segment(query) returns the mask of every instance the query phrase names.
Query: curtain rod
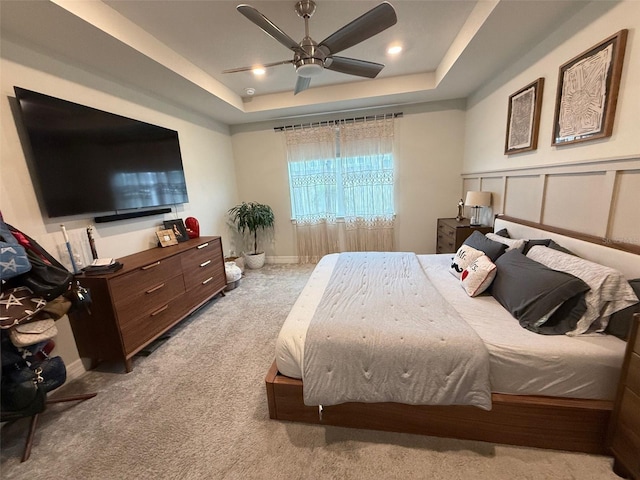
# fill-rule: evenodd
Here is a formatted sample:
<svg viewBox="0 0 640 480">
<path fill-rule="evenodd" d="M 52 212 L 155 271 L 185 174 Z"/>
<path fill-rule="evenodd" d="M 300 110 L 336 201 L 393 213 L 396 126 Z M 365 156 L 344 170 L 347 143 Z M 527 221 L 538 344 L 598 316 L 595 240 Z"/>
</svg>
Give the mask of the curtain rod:
<svg viewBox="0 0 640 480">
<path fill-rule="evenodd" d="M 341 123 L 354 123 L 362 121 L 382 119 L 393 118 L 398 118 L 403 116 L 403 112 L 397 112 L 386 114 L 376 115 L 348 118 L 307 123 L 274 127 L 274 131 L 283 131 L 290 129 L 302 128 L 307 127 L 307 128 L 326 125 L 337 125 Z"/>
</svg>

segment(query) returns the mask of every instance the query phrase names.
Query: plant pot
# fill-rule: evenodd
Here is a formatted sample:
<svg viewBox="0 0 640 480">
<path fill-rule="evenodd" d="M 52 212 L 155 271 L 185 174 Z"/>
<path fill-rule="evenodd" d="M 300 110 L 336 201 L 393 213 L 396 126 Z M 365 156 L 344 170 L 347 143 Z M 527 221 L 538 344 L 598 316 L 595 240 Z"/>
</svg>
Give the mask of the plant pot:
<svg viewBox="0 0 640 480">
<path fill-rule="evenodd" d="M 257 269 L 262 268 L 265 262 L 265 252 L 255 254 L 245 254 L 244 259 L 245 257 L 245 264 L 247 268 L 253 269 Z"/>
</svg>

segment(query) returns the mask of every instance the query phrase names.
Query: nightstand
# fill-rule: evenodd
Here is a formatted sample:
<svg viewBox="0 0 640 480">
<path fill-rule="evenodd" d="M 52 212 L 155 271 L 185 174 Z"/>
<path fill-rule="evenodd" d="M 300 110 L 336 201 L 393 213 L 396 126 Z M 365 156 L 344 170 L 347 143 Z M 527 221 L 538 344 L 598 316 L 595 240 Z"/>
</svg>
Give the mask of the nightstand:
<svg viewBox="0 0 640 480">
<path fill-rule="evenodd" d="M 483 234 L 493 232 L 493 228 L 489 226 L 471 226 L 469 218 L 458 221 L 454 218 L 439 218 L 437 222 L 437 236 L 436 253 L 455 253 L 463 243 L 474 231 L 478 231 Z"/>
<path fill-rule="evenodd" d="M 632 329 L 628 342 L 619 385 L 611 421 L 609 433 L 609 445 L 614 458 L 613 471 L 624 478 L 640 479 L 640 331 L 640 314 L 635 314 Z"/>
</svg>

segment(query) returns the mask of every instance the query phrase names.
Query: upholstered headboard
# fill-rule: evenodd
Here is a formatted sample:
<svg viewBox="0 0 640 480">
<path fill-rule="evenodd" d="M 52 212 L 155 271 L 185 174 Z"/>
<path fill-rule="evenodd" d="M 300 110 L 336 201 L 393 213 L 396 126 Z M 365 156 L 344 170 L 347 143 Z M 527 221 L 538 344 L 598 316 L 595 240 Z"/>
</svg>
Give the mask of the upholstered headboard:
<svg viewBox="0 0 640 480">
<path fill-rule="evenodd" d="M 627 279 L 640 278 L 640 246 L 631 244 L 607 243 L 604 239 L 579 233 L 535 223 L 506 216 L 497 216 L 494 222 L 494 231 L 506 228 L 511 238 L 538 239 L 544 239 L 549 238 L 583 258 L 604 265 L 614 268 L 622 273 Z"/>
</svg>

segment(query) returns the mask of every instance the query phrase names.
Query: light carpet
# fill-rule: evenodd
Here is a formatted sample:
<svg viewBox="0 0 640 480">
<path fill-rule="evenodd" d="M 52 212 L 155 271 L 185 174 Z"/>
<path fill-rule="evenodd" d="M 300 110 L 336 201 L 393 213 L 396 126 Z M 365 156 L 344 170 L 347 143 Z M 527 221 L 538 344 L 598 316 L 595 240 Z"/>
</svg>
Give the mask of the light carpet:
<svg viewBox="0 0 640 480">
<path fill-rule="evenodd" d="M 99 396 L 79 404 L 52 405 L 41 416 L 30 460 L 19 463 L 28 425 L 27 419 L 2 426 L 1 478 L 6 479 L 108 479 L 445 479 L 616 479 L 610 457 L 498 445 L 480 442 L 280 422 L 269 419 L 263 378 L 274 358 L 275 340 L 283 321 L 310 274 L 312 266 L 286 265 L 266 265 L 262 270 L 248 270 L 237 288 L 218 298 L 180 324 L 169 339 L 148 357 L 135 357 L 133 373 L 125 374 L 122 365 L 104 364 L 51 394 L 58 395 L 97 391 Z"/>
</svg>

